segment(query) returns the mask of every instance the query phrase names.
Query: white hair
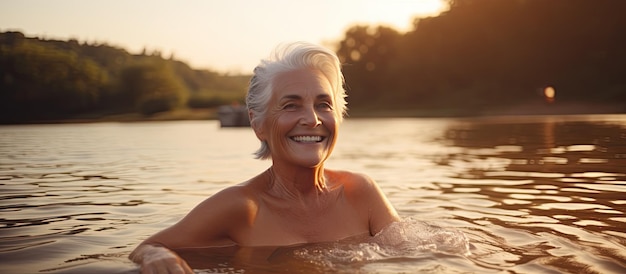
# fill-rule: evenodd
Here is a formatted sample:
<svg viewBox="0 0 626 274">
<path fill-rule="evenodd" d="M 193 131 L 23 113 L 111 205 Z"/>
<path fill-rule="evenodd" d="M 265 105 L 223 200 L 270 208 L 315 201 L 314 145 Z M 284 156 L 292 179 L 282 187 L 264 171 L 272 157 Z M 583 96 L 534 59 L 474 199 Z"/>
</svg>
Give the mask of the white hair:
<svg viewBox="0 0 626 274">
<path fill-rule="evenodd" d="M 254 127 L 260 127 L 264 122 L 268 104 L 272 94 L 274 78 L 283 73 L 300 69 L 307 68 L 319 70 L 331 84 L 333 98 L 335 106 L 334 111 L 339 123 L 342 122 L 344 116 L 347 112 L 346 92 L 344 88 L 344 77 L 341 71 L 341 65 L 339 60 L 334 52 L 326 48 L 313 44 L 305 42 L 297 42 L 279 45 L 273 52 L 268 59 L 262 60 L 258 66 L 254 69 L 253 76 L 250 82 L 246 98 L 246 104 L 250 114 L 251 124 Z M 262 141 L 260 149 L 255 152 L 256 158 L 263 159 L 269 159 L 272 155 L 266 142 Z"/>
</svg>

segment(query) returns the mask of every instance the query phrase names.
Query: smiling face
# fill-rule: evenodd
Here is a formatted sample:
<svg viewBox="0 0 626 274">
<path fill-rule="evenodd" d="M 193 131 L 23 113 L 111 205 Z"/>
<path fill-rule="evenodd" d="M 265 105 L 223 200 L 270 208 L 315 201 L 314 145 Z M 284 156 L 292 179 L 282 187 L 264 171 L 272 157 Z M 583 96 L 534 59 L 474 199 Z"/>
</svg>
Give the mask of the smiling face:
<svg viewBox="0 0 626 274">
<path fill-rule="evenodd" d="M 333 98 L 333 93 L 329 82 L 320 71 L 311 69 L 300 69 L 279 74 L 274 80 L 273 85 L 272 96 L 268 104 L 267 114 L 262 124 L 255 128 L 255 132 L 261 141 L 267 141 L 274 163 L 285 163 L 305 167 L 316 167 L 323 163 L 330 155 L 335 143 L 338 125 Z"/>
</svg>

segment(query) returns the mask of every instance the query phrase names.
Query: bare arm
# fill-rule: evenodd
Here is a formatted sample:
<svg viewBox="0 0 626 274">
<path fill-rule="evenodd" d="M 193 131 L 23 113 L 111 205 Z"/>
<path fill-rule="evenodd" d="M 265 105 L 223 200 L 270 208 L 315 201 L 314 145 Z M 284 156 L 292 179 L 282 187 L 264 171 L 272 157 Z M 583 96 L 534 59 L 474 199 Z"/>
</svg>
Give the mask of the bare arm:
<svg viewBox="0 0 626 274">
<path fill-rule="evenodd" d="M 370 230 L 370 234 L 374 235 L 381 231 L 385 227 L 392 223 L 401 220 L 397 212 L 386 196 L 374 180 L 367 176 L 363 175 L 356 175 L 362 178 L 362 193 L 361 197 L 363 197 L 362 201 L 368 209 L 368 213 Z"/>
<path fill-rule="evenodd" d="M 247 225 L 251 205 L 240 185 L 223 190 L 207 199 L 198 205 L 176 224 L 150 237 L 141 243 L 131 254 L 129 258 L 136 263 L 141 264 L 142 270 L 147 273 L 151 271 L 170 273 L 190 273 L 191 269 L 182 258 L 180 258 L 172 249 L 184 248 L 218 246 L 232 245 L 236 243 L 232 238 L 235 229 Z M 175 272 L 181 269 L 186 272 Z"/>
<path fill-rule="evenodd" d="M 363 218 L 368 223 L 370 233 L 372 236 L 378 233 L 385 227 L 393 222 L 401 220 L 395 209 L 382 191 L 373 179 L 365 175 L 344 171 L 336 172 L 339 181 L 342 181 L 349 199 L 361 213 Z"/>
<path fill-rule="evenodd" d="M 166 248 L 165 247 L 142 243 L 131 253 L 129 257 L 132 261 L 141 265 L 141 273 L 193 273 L 193 271 L 185 261 L 174 252 Z"/>
</svg>

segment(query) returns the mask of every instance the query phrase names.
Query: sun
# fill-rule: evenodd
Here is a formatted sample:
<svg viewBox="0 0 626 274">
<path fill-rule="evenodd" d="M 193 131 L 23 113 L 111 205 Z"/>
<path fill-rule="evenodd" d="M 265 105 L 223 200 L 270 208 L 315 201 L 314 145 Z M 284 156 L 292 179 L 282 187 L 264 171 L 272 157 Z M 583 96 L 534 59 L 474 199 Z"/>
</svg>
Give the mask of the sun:
<svg viewBox="0 0 626 274">
<path fill-rule="evenodd" d="M 363 1 L 355 1 L 361 8 L 363 19 L 368 23 L 378 25 L 384 25 L 392 27 L 400 31 L 407 31 L 411 29 L 413 25 L 413 19 L 416 17 L 422 17 L 435 16 L 446 10 L 448 7 L 447 1 L 443 0 L 367 0 Z"/>
</svg>

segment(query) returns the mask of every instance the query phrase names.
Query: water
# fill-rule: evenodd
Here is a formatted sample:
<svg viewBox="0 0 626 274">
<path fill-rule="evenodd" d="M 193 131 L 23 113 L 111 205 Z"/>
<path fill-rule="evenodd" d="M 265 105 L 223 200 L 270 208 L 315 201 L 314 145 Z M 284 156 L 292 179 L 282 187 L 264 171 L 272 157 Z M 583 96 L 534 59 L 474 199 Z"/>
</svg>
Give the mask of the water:
<svg viewBox="0 0 626 274">
<path fill-rule="evenodd" d="M 326 167 L 367 173 L 376 180 L 404 219 L 373 239 L 349 239 L 339 242 L 276 248 L 239 248 L 180 250 L 198 273 L 326 272 L 399 273 L 626 273 L 626 115 L 602 116 L 587 115 L 450 119 L 349 119 L 342 125 L 339 142 Z M 138 273 L 138 268 L 125 258 L 140 241 L 176 221 L 204 198 L 227 186 L 241 182 L 265 170 L 270 162 L 254 160 L 251 154 L 259 145 L 250 129 L 219 129 L 216 121 L 180 121 L 176 122 L 119 123 L 1 126 L 0 134 L 0 273 Z"/>
</svg>

